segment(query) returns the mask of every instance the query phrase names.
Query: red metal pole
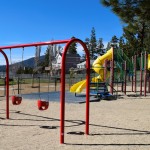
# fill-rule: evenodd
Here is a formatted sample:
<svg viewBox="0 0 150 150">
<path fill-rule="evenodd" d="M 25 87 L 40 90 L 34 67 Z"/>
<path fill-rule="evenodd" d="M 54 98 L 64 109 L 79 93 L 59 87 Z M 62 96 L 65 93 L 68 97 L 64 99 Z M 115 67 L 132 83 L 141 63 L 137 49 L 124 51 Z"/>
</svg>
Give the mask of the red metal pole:
<svg viewBox="0 0 150 150">
<path fill-rule="evenodd" d="M 134 59 L 134 91 L 136 94 L 136 79 L 137 81 L 136 76 L 136 68 L 137 58 L 135 54 Z"/>
<path fill-rule="evenodd" d="M 90 76 L 90 64 L 89 53 L 87 48 L 85 44 L 81 40 L 77 39 L 73 38 L 75 39 L 71 39 L 66 45 L 64 49 L 64 51 L 62 55 L 62 59 L 61 74 L 61 88 L 60 105 L 60 143 L 63 144 L 64 142 L 64 133 L 65 117 L 65 71 L 66 67 L 65 66 L 66 54 L 69 47 L 72 43 L 77 42 L 81 44 L 85 51 L 86 55 L 86 67 L 87 71 L 86 78 L 86 114 L 85 133 L 88 134 L 89 134 L 89 92 Z"/>
<path fill-rule="evenodd" d="M 140 94 L 142 97 L 142 82 L 143 70 L 143 54 L 141 52 L 141 56 L 140 69 Z"/>
<path fill-rule="evenodd" d="M 124 93 L 126 96 L 126 85 L 127 75 L 127 71 L 126 60 L 124 63 L 124 72 L 125 70 L 124 79 Z"/>
<path fill-rule="evenodd" d="M 133 74 L 131 79 L 132 81 L 132 93 L 133 91 L 134 80 L 133 76 L 134 78 L 134 68 L 133 70 Z M 132 63 L 134 67 L 134 59 L 132 55 Z"/>
<path fill-rule="evenodd" d="M 3 49 L 4 51 L 4 49 L 17 48 L 27 47 L 36 46 L 48 45 L 57 44 L 64 44 L 70 41 L 71 40 L 55 40 L 57 41 L 53 41 L 41 42 L 31 43 L 25 44 L 21 44 L 6 46 L 0 46 L 0 49 Z"/>
<path fill-rule="evenodd" d="M 125 91 L 124 90 L 124 82 L 122 78 L 121 87 L 121 92 Z M 122 66 L 123 69 L 125 67 L 123 63 Z"/>
<path fill-rule="evenodd" d="M 146 96 L 146 92 L 147 80 L 147 52 L 145 50 L 144 63 L 144 96 Z"/>
<path fill-rule="evenodd" d="M 110 92 L 112 95 L 112 59 L 110 62 Z"/>
<path fill-rule="evenodd" d="M 113 94 L 113 89 L 114 75 L 114 48 L 112 48 L 112 61 L 110 62 L 111 66 L 111 75 L 110 88 L 110 93 Z"/>
<path fill-rule="evenodd" d="M 148 76 L 149 80 L 148 79 L 149 82 L 148 91 L 150 94 L 150 71 L 148 71 L 149 77 Z"/>
<path fill-rule="evenodd" d="M 0 49 L 0 51 L 3 55 L 6 61 L 6 118 L 9 119 L 9 62 L 6 54 Z"/>
<path fill-rule="evenodd" d="M 104 82 L 106 82 L 107 76 L 107 64 L 108 60 L 105 60 L 104 63 Z"/>
</svg>

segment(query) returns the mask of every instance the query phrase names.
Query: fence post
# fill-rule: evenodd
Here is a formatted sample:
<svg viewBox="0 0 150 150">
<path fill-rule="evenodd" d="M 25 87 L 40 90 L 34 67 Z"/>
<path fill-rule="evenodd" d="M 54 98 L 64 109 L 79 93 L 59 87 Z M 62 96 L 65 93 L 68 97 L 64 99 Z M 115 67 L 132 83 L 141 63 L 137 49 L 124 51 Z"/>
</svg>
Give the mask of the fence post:
<svg viewBox="0 0 150 150">
<path fill-rule="evenodd" d="M 126 81 L 127 75 L 127 71 L 126 60 L 124 63 L 124 73 L 125 71 L 124 78 L 124 93 L 126 96 Z"/>
<path fill-rule="evenodd" d="M 136 67 L 137 60 L 137 56 L 135 54 L 134 59 L 134 91 L 136 94 L 136 89 L 137 91 L 136 86 L 136 79 L 137 81 L 136 76 L 136 69 L 137 65 Z"/>
<path fill-rule="evenodd" d="M 114 48 L 112 48 L 112 61 L 110 62 L 111 68 L 111 72 L 110 85 L 110 93 L 113 94 L 113 89 L 114 75 Z"/>
<path fill-rule="evenodd" d="M 132 93 L 133 91 L 133 85 L 134 85 L 133 81 L 134 77 L 133 79 L 134 74 L 134 70 L 133 73 L 131 80 L 132 82 Z M 134 67 L 134 59 L 132 55 L 132 63 Z"/>
<path fill-rule="evenodd" d="M 142 83 L 143 71 L 143 54 L 141 52 L 141 56 L 140 69 L 140 94 L 142 97 Z"/>
<path fill-rule="evenodd" d="M 104 63 L 104 82 L 106 82 L 107 76 L 107 62 L 109 61 L 105 60 Z"/>
<path fill-rule="evenodd" d="M 144 61 L 144 96 L 146 96 L 146 92 L 147 80 L 147 52 L 145 50 Z"/>
</svg>

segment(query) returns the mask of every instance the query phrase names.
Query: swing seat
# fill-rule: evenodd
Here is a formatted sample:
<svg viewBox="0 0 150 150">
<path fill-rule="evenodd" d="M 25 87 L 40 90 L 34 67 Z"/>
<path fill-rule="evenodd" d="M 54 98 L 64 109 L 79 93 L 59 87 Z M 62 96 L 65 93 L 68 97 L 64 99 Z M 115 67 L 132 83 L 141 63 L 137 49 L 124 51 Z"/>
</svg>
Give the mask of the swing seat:
<svg viewBox="0 0 150 150">
<path fill-rule="evenodd" d="M 12 103 L 13 105 L 17 105 L 21 104 L 22 100 L 22 97 L 18 96 L 12 96 Z"/>
<path fill-rule="evenodd" d="M 38 100 L 37 103 L 39 111 L 40 110 L 47 110 L 49 106 L 49 102 L 47 101 Z"/>
</svg>

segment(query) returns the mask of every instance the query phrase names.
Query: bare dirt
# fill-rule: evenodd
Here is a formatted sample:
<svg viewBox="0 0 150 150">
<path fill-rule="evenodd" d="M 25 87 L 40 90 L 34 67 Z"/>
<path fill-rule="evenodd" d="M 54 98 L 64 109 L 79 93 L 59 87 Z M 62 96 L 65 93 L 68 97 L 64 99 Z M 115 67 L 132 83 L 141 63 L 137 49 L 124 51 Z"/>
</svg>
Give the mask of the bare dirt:
<svg viewBox="0 0 150 150">
<path fill-rule="evenodd" d="M 58 149 L 65 150 L 89 150 L 93 149 L 104 150 L 150 150 L 150 94 L 146 97 L 137 95 L 139 94 L 132 93 L 130 88 L 128 88 L 128 92 L 126 97 L 123 93 L 119 93 L 118 99 L 110 101 L 103 100 L 99 102 L 94 102 L 90 103 L 90 122 L 89 135 L 84 135 L 85 129 L 85 104 L 80 104 L 66 103 L 65 108 L 65 144 L 60 144 L 60 102 L 51 102 L 48 110 L 44 111 L 38 111 L 36 101 L 24 100 L 19 106 L 15 106 L 10 103 L 10 119 L 5 119 L 6 115 L 6 104 L 4 96 L 0 98 L 0 150 L 55 150 L 53 149 L 60 150 Z M 34 92 L 35 88 L 28 87 L 31 85 L 24 85 L 22 93 L 29 93 Z M 41 91 L 47 91 L 47 88 L 42 88 Z M 40 86 L 46 86 L 45 84 Z M 55 90 L 53 87 L 51 90 Z M 60 89 L 60 86 L 57 87 Z"/>
</svg>

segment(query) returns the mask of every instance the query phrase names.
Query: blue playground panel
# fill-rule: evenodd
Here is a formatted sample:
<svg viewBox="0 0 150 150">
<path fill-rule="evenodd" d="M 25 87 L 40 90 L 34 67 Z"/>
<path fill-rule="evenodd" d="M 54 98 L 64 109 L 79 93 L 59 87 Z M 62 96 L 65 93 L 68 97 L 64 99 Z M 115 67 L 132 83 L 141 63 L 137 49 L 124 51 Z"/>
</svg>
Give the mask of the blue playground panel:
<svg viewBox="0 0 150 150">
<path fill-rule="evenodd" d="M 116 99 L 116 96 L 111 94 L 108 92 L 103 92 L 99 90 L 100 91 L 92 90 L 90 92 L 91 97 L 92 96 L 97 96 L 100 98 L 98 99 L 108 100 L 112 100 Z"/>
<path fill-rule="evenodd" d="M 23 94 L 22 95 L 23 99 L 36 100 L 40 99 L 41 96 L 41 100 L 48 100 L 48 95 L 49 97 L 49 101 L 60 102 L 60 92 L 56 91 L 58 92 L 48 92 L 50 93 L 46 92 L 40 93 L 40 97 L 39 98 L 39 93 Z M 81 101 L 85 101 L 86 99 L 86 95 L 84 94 L 80 94 L 76 96 L 75 95 L 74 93 L 69 93 L 71 92 L 67 91 L 65 93 L 65 102 L 70 103 L 79 103 Z"/>
</svg>

